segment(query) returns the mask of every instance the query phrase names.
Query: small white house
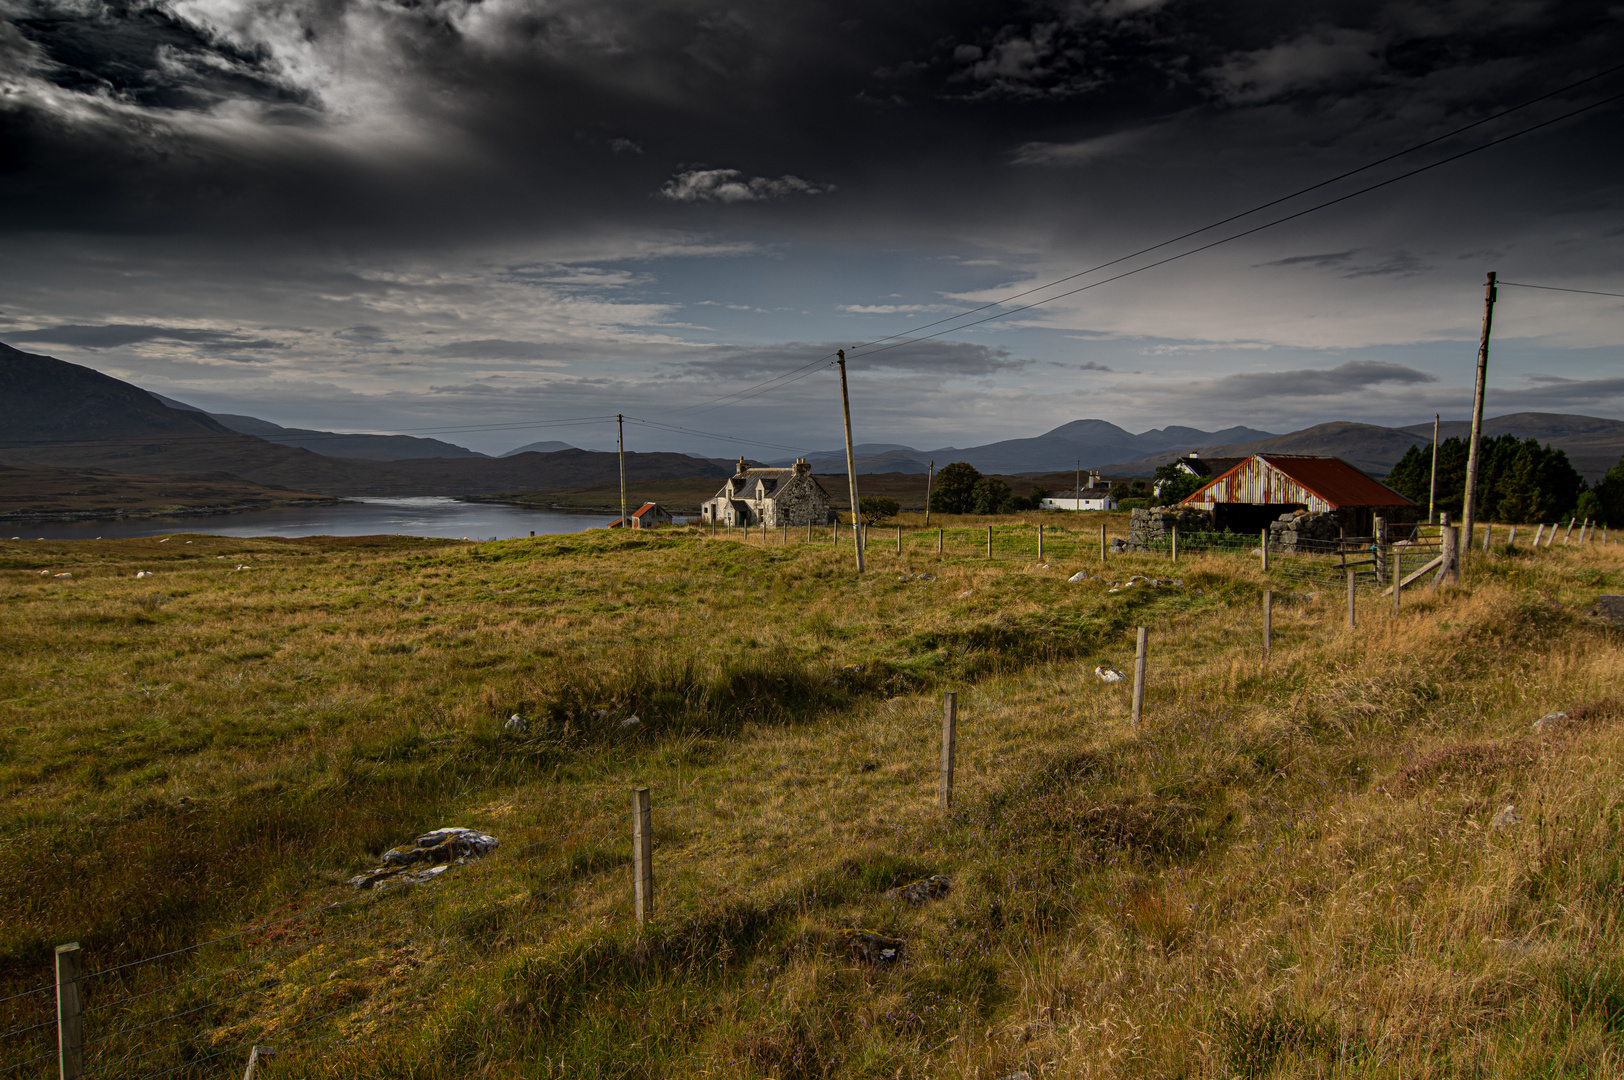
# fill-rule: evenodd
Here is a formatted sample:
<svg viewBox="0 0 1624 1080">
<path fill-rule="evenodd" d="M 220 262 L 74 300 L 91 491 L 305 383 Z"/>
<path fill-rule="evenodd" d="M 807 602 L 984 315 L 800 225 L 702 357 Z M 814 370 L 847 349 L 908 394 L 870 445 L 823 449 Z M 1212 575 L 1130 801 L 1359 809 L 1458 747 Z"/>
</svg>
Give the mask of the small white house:
<svg viewBox="0 0 1624 1080">
<path fill-rule="evenodd" d="M 1040 509 L 1068 511 L 1113 511 L 1117 509 L 1117 501 L 1108 488 L 1087 488 L 1078 493 L 1074 491 L 1069 493 L 1045 496 L 1040 503 Z"/>
</svg>

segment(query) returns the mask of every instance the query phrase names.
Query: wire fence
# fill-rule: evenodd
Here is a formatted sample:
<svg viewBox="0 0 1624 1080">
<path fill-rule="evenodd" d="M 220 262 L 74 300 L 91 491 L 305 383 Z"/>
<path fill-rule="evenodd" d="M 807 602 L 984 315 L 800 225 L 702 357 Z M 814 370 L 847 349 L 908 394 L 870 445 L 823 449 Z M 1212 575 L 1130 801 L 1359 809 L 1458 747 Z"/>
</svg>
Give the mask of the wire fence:
<svg viewBox="0 0 1624 1080">
<path fill-rule="evenodd" d="M 1020 524 L 918 528 L 898 526 L 864 526 L 861 531 L 863 551 L 875 570 L 884 569 L 887 555 L 912 563 L 925 558 L 1020 561 L 1079 569 L 1090 576 L 1127 578 L 1154 570 L 1157 560 L 1168 564 L 1157 573 L 1175 577 L 1181 563 L 1200 556 L 1247 559 L 1279 580 L 1305 587 L 1327 587 L 1344 583 L 1351 569 L 1359 588 L 1390 586 L 1391 568 L 1403 565 L 1406 573 L 1439 555 L 1442 534 L 1439 526 L 1394 525 L 1385 537 L 1298 538 L 1294 532 L 1272 532 L 1266 545 L 1262 534 L 1239 534 L 1229 531 L 1147 532 L 1140 528 Z M 817 545 L 847 547 L 856 545 L 853 527 L 849 525 L 706 528 L 713 538 L 767 548 Z"/>
<path fill-rule="evenodd" d="M 562 894 L 598 890 L 595 903 L 610 910 L 632 906 L 629 886 L 616 898 L 602 890 L 630 883 L 633 811 L 597 815 L 563 831 L 468 862 L 430 884 L 375 888 L 181 948 L 91 971 L 78 979 L 85 1027 L 80 1076 L 156 1080 L 169 1076 L 208 1077 L 239 1071 L 253 1047 L 271 1041 L 277 1048 L 279 1073 L 305 1049 L 348 1035 L 346 1020 L 374 1000 L 358 978 L 344 977 L 379 961 L 380 952 L 404 944 L 425 949 L 482 948 L 499 939 L 530 940 L 578 916 L 578 905 L 559 905 Z M 1439 529 L 1415 528 L 1400 536 L 1273 540 L 1214 532 L 1106 537 L 1102 568 L 1099 530 L 1011 525 L 989 529 L 868 530 L 867 551 L 879 557 L 886 547 L 909 558 L 932 554 L 1084 563 L 1112 589 L 1129 587 L 1161 563 L 1173 579 L 1186 561 L 1215 557 L 1252 561 L 1272 579 L 1303 589 L 1347 583 L 1376 587 L 1437 560 L 1443 551 Z M 61 1077 L 54 981 L 0 999 L 0 1077 Z M 707 884 L 685 900 L 661 901 L 664 910 L 747 890 L 754 882 L 800 858 L 801 848 L 794 843 L 766 849 L 767 863 L 746 852 L 753 874 L 726 873 L 711 859 L 690 852 L 684 873 Z M 745 777 L 679 791 L 657 803 L 663 821 L 722 796 L 759 791 L 759 778 Z M 1556 543 L 1557 529 L 1541 527 L 1540 547 Z M 822 813 L 814 803 L 800 814 L 808 825 Z M 1575 543 L 1605 542 L 1582 527 Z M 765 539 L 790 544 L 793 529 Z M 1575 541 L 1571 525 L 1561 539 Z"/>
</svg>

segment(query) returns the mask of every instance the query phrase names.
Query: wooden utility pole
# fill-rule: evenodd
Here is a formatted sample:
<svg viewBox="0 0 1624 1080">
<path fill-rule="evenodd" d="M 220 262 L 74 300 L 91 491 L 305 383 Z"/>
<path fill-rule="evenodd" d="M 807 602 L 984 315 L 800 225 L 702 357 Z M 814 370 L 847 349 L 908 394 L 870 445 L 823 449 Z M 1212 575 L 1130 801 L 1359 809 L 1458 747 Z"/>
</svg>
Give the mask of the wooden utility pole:
<svg viewBox="0 0 1624 1080">
<path fill-rule="evenodd" d="M 624 453 L 623 424 L 623 418 L 622 414 L 617 414 L 617 438 L 619 461 L 620 493 L 620 528 L 625 529 L 629 528 L 627 517 L 626 483 Z"/>
<path fill-rule="evenodd" d="M 1080 459 L 1078 459 L 1076 466 L 1076 487 L 1074 512 L 1080 513 L 1082 510 L 1081 502 Z"/>
<path fill-rule="evenodd" d="M 1432 525 L 1434 521 L 1437 472 L 1437 461 L 1439 437 L 1440 414 L 1435 414 L 1434 434 L 1432 447 L 1431 466 L 1431 477 L 1429 491 L 1428 525 Z"/>
<path fill-rule="evenodd" d="M 855 475 L 855 463 L 848 394 L 845 351 L 841 349 L 836 351 L 840 375 L 846 454 L 848 469 L 849 493 L 854 526 L 854 539 L 857 571 L 862 574 L 865 568 L 858 490 Z"/>
<path fill-rule="evenodd" d="M 934 461 L 932 459 L 928 464 L 927 495 L 925 515 L 925 526 L 928 528 L 930 517 L 933 488 Z"/>
<path fill-rule="evenodd" d="M 940 805 L 943 810 L 951 808 L 954 771 L 954 761 L 956 738 L 956 725 L 957 697 L 956 692 L 945 692 L 944 697 L 944 708 L 940 774 Z"/>
<path fill-rule="evenodd" d="M 1476 492 L 1480 466 L 1480 448 L 1486 378 L 1496 287 L 1497 274 L 1491 271 L 1486 276 L 1484 311 L 1477 364 L 1472 422 L 1460 533 L 1464 539 L 1463 550 L 1470 547 L 1475 519 Z"/>
</svg>

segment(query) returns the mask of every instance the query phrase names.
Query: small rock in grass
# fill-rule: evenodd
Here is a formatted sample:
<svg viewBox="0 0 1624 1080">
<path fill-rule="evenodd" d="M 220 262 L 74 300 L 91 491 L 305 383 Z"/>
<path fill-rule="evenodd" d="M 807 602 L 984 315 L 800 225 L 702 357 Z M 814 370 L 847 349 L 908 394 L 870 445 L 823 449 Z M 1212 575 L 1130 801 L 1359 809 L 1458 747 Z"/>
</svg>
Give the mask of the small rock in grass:
<svg viewBox="0 0 1624 1080">
<path fill-rule="evenodd" d="M 1024 1071 L 1019 1071 L 999 1078 L 999 1080 L 1032 1080 L 1031 1074 Z"/>
<path fill-rule="evenodd" d="M 56 578 L 72 578 L 73 576 L 71 572 L 64 572 L 53 575 Z"/>
<path fill-rule="evenodd" d="M 973 589 L 967 589 L 958 595 L 958 599 L 962 600 L 970 597 L 974 591 Z"/>
<path fill-rule="evenodd" d="M 640 723 L 640 717 L 633 715 L 620 723 L 620 728 L 627 728 L 636 725 Z"/>
<path fill-rule="evenodd" d="M 1090 580 L 1090 575 L 1085 571 L 1079 571 L 1068 579 L 1068 583 L 1081 583 Z"/>
<path fill-rule="evenodd" d="M 504 724 L 504 731 L 514 734 L 523 734 L 527 732 L 528 728 L 528 723 L 523 717 L 516 713 L 511 715 Z"/>
<path fill-rule="evenodd" d="M 946 876 L 934 875 L 930 877 L 887 891 L 886 897 L 895 901 L 901 901 L 916 905 L 943 898 L 951 891 L 951 882 Z"/>
<path fill-rule="evenodd" d="M 847 949 L 858 959 L 871 964 L 884 964 L 894 962 L 898 957 L 904 945 L 904 940 L 886 936 L 875 932 L 862 930 L 851 930 L 846 932 Z"/>
<path fill-rule="evenodd" d="M 1549 728 L 1553 728 L 1569 717 L 1565 712 L 1556 711 L 1548 713 L 1533 722 L 1531 726 L 1533 731 L 1543 731 Z"/>
<path fill-rule="evenodd" d="M 1516 812 L 1514 804 L 1507 804 L 1496 813 L 1491 822 L 1491 826 L 1497 830 L 1510 828 L 1523 820 Z"/>
<path fill-rule="evenodd" d="M 1101 665 L 1096 667 L 1095 674 L 1104 682 L 1108 684 L 1120 683 L 1126 680 L 1126 675 L 1119 669 L 1112 665 Z"/>
<path fill-rule="evenodd" d="M 495 837 L 462 827 L 445 827 L 419 836 L 411 845 L 386 851 L 380 860 L 384 865 L 349 879 L 349 884 L 359 889 L 367 889 L 379 884 L 398 884 L 431 880 L 452 865 L 461 865 L 470 860 L 493 852 L 499 844 Z M 408 872 L 408 867 L 419 867 Z"/>
</svg>

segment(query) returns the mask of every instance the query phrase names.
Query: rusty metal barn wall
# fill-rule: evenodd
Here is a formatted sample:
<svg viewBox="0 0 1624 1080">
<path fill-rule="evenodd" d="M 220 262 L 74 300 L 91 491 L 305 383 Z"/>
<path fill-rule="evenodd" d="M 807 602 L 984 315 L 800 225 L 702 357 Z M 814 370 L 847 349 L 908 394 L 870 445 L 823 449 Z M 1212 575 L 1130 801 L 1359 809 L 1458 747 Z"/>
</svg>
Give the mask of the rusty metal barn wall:
<svg viewBox="0 0 1624 1080">
<path fill-rule="evenodd" d="M 1271 468 L 1259 458 L 1252 458 L 1215 481 L 1198 495 L 1202 500 L 1230 503 L 1275 504 L 1297 504 L 1306 506 L 1310 511 L 1320 512 L 1334 509 L 1329 503 L 1286 476 Z"/>
</svg>

